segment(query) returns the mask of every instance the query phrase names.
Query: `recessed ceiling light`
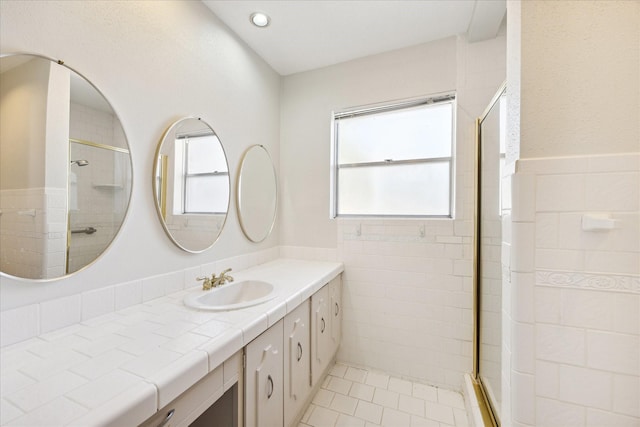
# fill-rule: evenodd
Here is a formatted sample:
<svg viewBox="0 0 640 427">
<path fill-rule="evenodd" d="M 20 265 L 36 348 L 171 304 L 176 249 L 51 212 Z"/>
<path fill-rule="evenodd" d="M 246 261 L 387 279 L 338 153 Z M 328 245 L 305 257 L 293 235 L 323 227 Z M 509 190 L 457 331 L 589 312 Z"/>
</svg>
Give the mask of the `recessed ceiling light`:
<svg viewBox="0 0 640 427">
<path fill-rule="evenodd" d="M 255 26 L 260 27 L 264 27 L 268 26 L 270 22 L 270 18 L 265 14 L 260 12 L 255 12 L 257 13 L 253 13 L 250 17 L 250 20 Z"/>
</svg>

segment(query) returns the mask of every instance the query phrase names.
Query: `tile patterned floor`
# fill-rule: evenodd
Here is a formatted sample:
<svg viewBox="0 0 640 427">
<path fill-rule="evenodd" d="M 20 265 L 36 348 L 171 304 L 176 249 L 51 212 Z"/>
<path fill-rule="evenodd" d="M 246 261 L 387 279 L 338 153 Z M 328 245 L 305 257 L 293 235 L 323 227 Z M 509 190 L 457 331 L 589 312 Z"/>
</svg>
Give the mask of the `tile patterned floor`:
<svg viewBox="0 0 640 427">
<path fill-rule="evenodd" d="M 307 409 L 298 427 L 374 427 L 378 426 L 395 427 L 468 427 L 468 421 L 463 399 L 461 393 L 413 382 L 390 376 L 380 372 L 337 363 L 333 368 Z"/>
</svg>

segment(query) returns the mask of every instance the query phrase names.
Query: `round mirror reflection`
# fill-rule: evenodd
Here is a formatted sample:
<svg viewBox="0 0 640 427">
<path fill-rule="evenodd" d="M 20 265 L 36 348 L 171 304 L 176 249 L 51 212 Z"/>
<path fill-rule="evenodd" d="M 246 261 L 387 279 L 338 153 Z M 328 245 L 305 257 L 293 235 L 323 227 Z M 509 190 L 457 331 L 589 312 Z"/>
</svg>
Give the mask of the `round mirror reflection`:
<svg viewBox="0 0 640 427">
<path fill-rule="evenodd" d="M 213 129 L 204 120 L 189 117 L 179 120 L 170 126 L 163 136 L 156 152 L 153 187 L 157 211 L 166 233 L 176 245 L 187 252 L 198 253 L 210 248 L 215 242 L 222 231 L 228 211 L 230 187 L 228 163 L 221 143 Z"/>
<path fill-rule="evenodd" d="M 20 278 L 43 280 L 60 278 L 80 270 L 92 263 L 107 249 L 121 228 L 129 205 L 132 185 L 132 164 L 126 136 L 118 117 L 107 100 L 87 79 L 61 63 L 35 54 L 0 55 L 0 269 L 3 274 Z"/>
<path fill-rule="evenodd" d="M 277 182 L 275 170 L 270 155 L 263 145 L 253 145 L 247 149 L 241 162 L 238 178 L 237 191 L 238 214 L 241 227 L 246 237 L 253 242 L 257 243 L 266 239 L 272 231 L 275 222 L 277 206 Z"/>
</svg>

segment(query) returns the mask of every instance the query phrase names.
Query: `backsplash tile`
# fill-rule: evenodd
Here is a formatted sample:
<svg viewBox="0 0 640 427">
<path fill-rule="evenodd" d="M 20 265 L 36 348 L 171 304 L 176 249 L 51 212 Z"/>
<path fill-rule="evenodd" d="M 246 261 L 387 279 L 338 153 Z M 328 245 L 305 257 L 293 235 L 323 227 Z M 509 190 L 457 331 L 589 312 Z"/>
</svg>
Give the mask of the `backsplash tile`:
<svg viewBox="0 0 640 427">
<path fill-rule="evenodd" d="M 119 310 L 138 304 L 142 303 L 142 280 L 137 280 L 114 286 L 115 300 L 115 311 Z"/>
<path fill-rule="evenodd" d="M 0 346 L 2 347 L 26 340 L 40 334 L 40 313 L 38 305 L 30 305 L 22 307 L 4 311 L 0 313 Z"/>
<path fill-rule="evenodd" d="M 106 288 L 99 289 L 92 291 L 86 292 L 82 294 L 81 318 L 83 321 L 115 311 L 115 287 L 108 287 Z"/>
<path fill-rule="evenodd" d="M 81 321 L 81 297 L 79 294 L 40 303 L 40 332 L 44 333 L 72 325 Z"/>
<path fill-rule="evenodd" d="M 103 317 L 118 312 L 124 315 L 118 317 L 118 323 L 127 324 L 126 308 L 142 303 L 153 304 L 154 300 L 169 294 L 199 285 L 195 278 L 205 271 L 209 274 L 219 273 L 220 266 L 238 271 L 280 258 L 281 247 L 273 247 L 252 253 L 237 256 L 186 269 L 122 283 L 69 296 L 0 312 L 0 321 L 1 335 L 0 348 L 18 343 L 42 334 L 48 334 L 79 323 L 92 324 L 96 321 L 104 323 Z M 306 252 L 308 259 L 333 260 L 337 258 L 335 250 L 309 248 Z M 288 252 L 291 258 L 300 258 L 298 248 L 283 249 L 283 252 Z M 145 346 L 142 342 L 137 344 L 138 350 L 131 350 L 135 353 Z M 97 332 L 92 330 L 93 335 Z"/>
</svg>

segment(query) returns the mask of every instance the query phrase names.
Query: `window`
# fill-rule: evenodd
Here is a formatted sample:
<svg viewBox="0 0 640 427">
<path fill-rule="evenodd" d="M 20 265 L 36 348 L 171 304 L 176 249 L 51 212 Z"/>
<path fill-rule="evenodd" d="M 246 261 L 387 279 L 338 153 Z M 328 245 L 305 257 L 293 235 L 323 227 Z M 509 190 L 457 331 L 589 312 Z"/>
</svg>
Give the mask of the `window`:
<svg viewBox="0 0 640 427">
<path fill-rule="evenodd" d="M 446 95 L 441 97 L 424 99 L 372 108 L 334 113 L 333 179 L 332 216 L 340 216 L 452 217 L 452 186 L 453 166 L 452 162 L 455 108 L 455 95 Z"/>
<path fill-rule="evenodd" d="M 229 193 L 228 176 L 228 169 L 222 147 L 216 135 L 211 133 L 200 135 L 179 135 L 176 140 L 176 167 L 182 166 L 183 173 L 176 175 L 182 178 L 182 185 L 177 187 L 183 190 L 175 195 L 179 198 L 173 206 L 182 210 L 173 214 L 216 213 L 226 213 Z"/>
</svg>

